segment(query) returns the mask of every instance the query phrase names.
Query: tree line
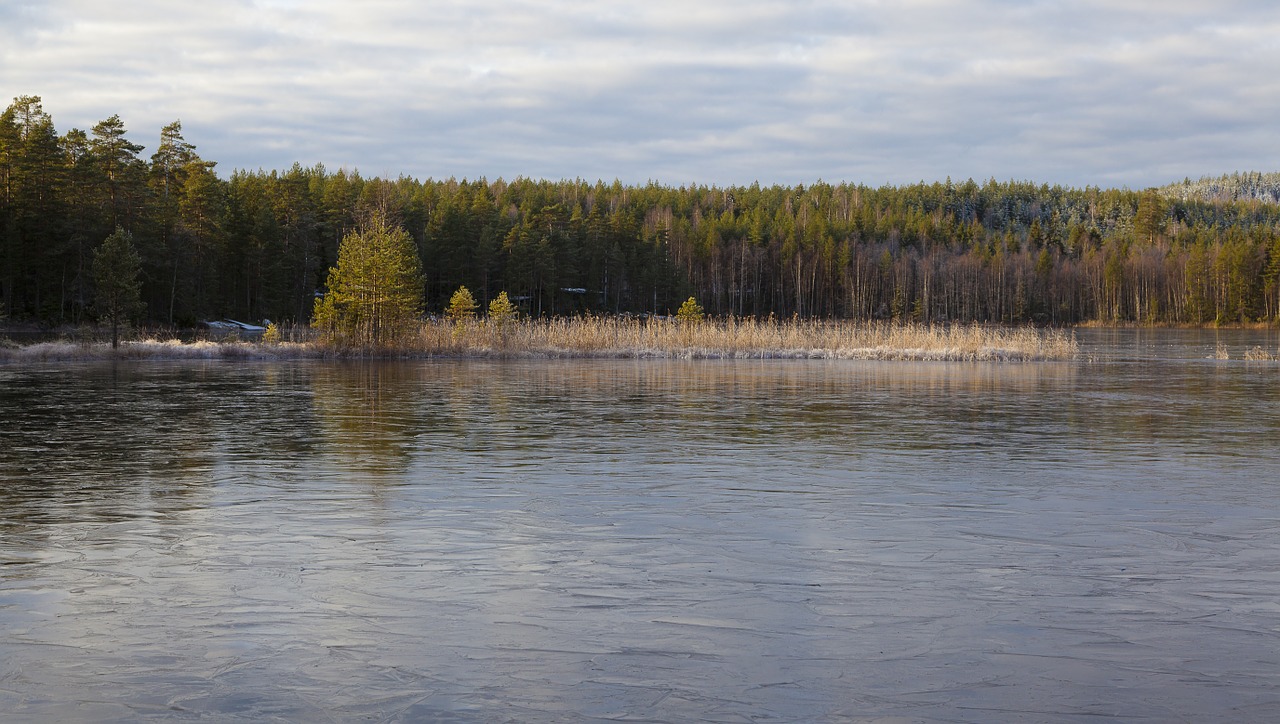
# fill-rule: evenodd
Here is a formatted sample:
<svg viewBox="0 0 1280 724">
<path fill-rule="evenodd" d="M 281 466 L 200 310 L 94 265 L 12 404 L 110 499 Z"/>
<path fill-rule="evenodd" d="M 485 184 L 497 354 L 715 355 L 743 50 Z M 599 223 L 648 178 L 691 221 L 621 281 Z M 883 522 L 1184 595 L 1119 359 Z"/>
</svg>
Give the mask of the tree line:
<svg viewBox="0 0 1280 724">
<path fill-rule="evenodd" d="M 373 218 L 388 220 L 409 237 L 420 263 L 422 310 L 439 314 L 459 287 L 468 287 L 483 307 L 503 292 L 528 315 L 541 316 L 586 312 L 671 314 L 692 295 L 713 315 L 826 317 L 1062 324 L 1088 321 L 1199 324 L 1280 320 L 1280 175 L 1240 174 L 1137 191 L 988 180 L 875 187 L 849 183 L 778 186 L 631 185 L 576 180 L 363 178 L 358 172 L 295 165 L 288 170 L 215 172 L 216 162 L 203 159 L 175 121 L 161 129 L 153 154 L 131 140 L 119 116 L 59 135 L 37 96 L 20 96 L 0 116 L 0 314 L 12 319 L 74 325 L 97 319 L 92 255 L 119 228 L 129 232 L 140 261 L 141 298 L 149 322 L 180 327 L 215 318 L 309 322 L 344 238 Z"/>
</svg>

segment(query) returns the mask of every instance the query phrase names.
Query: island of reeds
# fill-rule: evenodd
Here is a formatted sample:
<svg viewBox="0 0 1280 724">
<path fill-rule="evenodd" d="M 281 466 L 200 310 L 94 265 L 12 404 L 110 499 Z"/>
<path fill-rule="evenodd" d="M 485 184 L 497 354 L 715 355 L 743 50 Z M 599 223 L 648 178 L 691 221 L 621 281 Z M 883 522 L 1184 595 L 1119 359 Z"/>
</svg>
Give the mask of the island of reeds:
<svg viewBox="0 0 1280 724">
<path fill-rule="evenodd" d="M 548 319 L 518 319 L 500 325 L 488 319 L 424 321 L 394 343 L 372 347 L 332 345 L 318 340 L 312 330 L 280 330 L 269 326 L 266 338 L 252 341 L 228 339 L 184 341 L 146 337 L 122 342 L 116 350 L 106 341 L 57 341 L 23 345 L 0 343 L 0 361 L 22 362 L 115 359 L 232 359 L 285 360 L 343 358 L 651 358 L 706 359 L 839 359 L 942 361 L 1025 361 L 1074 359 L 1079 353 L 1074 337 L 1065 331 L 971 325 L 929 325 L 871 322 L 726 318 L 689 322 L 673 318 L 573 317 Z"/>
<path fill-rule="evenodd" d="M 151 156 L 130 138 L 119 116 L 60 134 L 36 96 L 20 96 L 0 114 L 0 324 L 55 329 L 97 325 L 118 335 L 137 328 L 187 330 L 224 317 L 312 332 L 307 345 L 334 354 L 369 348 L 372 339 L 387 351 L 420 354 L 616 354 L 706 356 L 884 356 L 883 347 L 918 350 L 909 356 L 1000 357 L 1018 332 L 990 327 L 1056 327 L 1079 324 L 1274 324 L 1280 321 L 1280 174 L 1237 174 L 1141 190 L 1061 187 L 1017 181 L 948 181 L 876 188 L 847 183 L 800 186 L 638 186 L 589 181 L 384 179 L 320 167 L 218 174 L 174 122 L 162 129 Z M 414 320 L 410 328 L 372 330 L 350 318 L 360 282 L 346 289 L 335 270 L 363 265 L 365 277 L 408 287 L 408 296 L 395 302 Z M 402 254 L 392 261 L 342 257 L 351 239 L 371 234 L 392 239 Z M 464 286 L 477 306 L 477 319 L 459 324 L 445 312 Z M 690 297 L 706 312 L 698 326 L 673 321 Z M 512 311 L 506 323 L 490 322 L 489 305 L 502 298 Z"/>
</svg>

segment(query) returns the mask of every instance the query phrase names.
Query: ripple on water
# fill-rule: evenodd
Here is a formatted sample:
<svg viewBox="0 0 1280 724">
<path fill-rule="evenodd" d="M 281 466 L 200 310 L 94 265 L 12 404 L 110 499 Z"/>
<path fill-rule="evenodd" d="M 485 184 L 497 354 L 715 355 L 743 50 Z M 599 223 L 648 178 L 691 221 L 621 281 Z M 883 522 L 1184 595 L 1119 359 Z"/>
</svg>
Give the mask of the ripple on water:
<svg viewBox="0 0 1280 724">
<path fill-rule="evenodd" d="M 1280 713 L 1276 648 L 1280 547 L 1280 450 L 1265 444 L 1279 428 L 1274 379 L 1244 366 L 1201 364 L 1190 351 L 1168 364 L 1113 335 L 1095 344 L 1096 363 L 1011 365 L 800 361 L 622 361 L 334 364 L 181 363 L 0 368 L 0 561 L 0 706 L 20 719 L 122 721 L 152 718 L 247 720 L 875 719 L 1013 721 L 1089 718 L 1266 720 Z"/>
</svg>

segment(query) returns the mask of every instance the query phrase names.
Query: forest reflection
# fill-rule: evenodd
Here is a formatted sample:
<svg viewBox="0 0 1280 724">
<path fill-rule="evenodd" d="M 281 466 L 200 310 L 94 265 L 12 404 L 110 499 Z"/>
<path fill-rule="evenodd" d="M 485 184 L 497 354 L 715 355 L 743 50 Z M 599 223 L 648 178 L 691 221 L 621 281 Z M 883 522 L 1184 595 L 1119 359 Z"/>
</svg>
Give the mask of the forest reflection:
<svg viewBox="0 0 1280 724">
<path fill-rule="evenodd" d="M 126 520 L 152 513 L 159 516 L 201 505 L 198 485 L 213 467 L 215 452 L 207 437 L 215 411 L 189 394 L 190 371 L 180 370 L 160 375 L 128 365 L 109 364 L 77 369 L 0 370 L 0 406 L 6 417 L 0 448 L 0 503 L 6 510 L 0 525 L 53 524 L 88 520 L 111 521 Z"/>
<path fill-rule="evenodd" d="M 309 379 L 314 407 L 325 449 L 345 470 L 377 475 L 387 475 L 405 471 L 417 437 L 427 423 L 421 412 L 419 389 L 423 371 L 419 366 L 373 362 L 316 366 L 312 371 Z"/>
<path fill-rule="evenodd" d="M 209 504 L 209 486 L 250 481 L 284 487 L 315 476 L 351 474 L 389 480 L 423 480 L 457 465 L 556 463 L 558 454 L 586 450 L 617 456 L 641 438 L 655 439 L 677 459 L 687 442 L 768 445 L 802 454 L 807 450 L 959 450 L 974 446 L 1004 446 L 1026 456 L 1064 454 L 1071 449 L 1118 456 L 1151 441 L 1196 439 L 1231 450 L 1249 445 L 1259 408 L 1280 401 L 1274 367 L 1198 360 L 1147 365 L 1080 362 L 1026 364 L 767 360 L 493 360 L 237 365 L 214 363 L 72 365 L 0 369 L 0 406 L 7 419 L 0 433 L 0 505 L 5 506 L 4 527 L 86 520 L 126 520 L 141 515 L 164 516 Z"/>
<path fill-rule="evenodd" d="M 455 451 L 468 453 L 571 450 L 589 440 L 605 447 L 623 446 L 636 435 L 670 437 L 674 447 L 682 440 L 723 436 L 726 441 L 800 444 L 825 440 L 838 444 L 872 428 L 877 436 L 897 427 L 899 444 L 930 437 L 931 426 L 957 420 L 989 423 L 994 401 L 1016 397 L 1044 401 L 1072 388 L 1079 366 L 1068 362 L 1024 365 L 829 361 L 540 361 L 379 362 L 320 366 L 313 369 L 310 382 L 325 447 L 345 470 L 376 475 L 404 474 L 416 456 L 428 468 L 434 451 Z"/>
</svg>

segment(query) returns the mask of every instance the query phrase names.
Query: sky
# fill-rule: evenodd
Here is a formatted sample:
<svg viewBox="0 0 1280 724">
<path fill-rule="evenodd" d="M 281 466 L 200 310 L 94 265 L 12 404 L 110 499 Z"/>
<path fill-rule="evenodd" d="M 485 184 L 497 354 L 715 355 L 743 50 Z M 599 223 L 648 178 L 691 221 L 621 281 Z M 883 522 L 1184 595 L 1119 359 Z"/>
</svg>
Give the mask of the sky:
<svg viewBox="0 0 1280 724">
<path fill-rule="evenodd" d="M 572 2 L 559 0 L 207 0 L 193 4 L 168 0 L 0 0 L 0 103 L 19 95 L 40 95 L 60 133 L 118 114 L 148 159 L 164 125 L 180 119 L 185 138 L 224 175 L 235 169 L 286 169 L 296 162 L 384 177 L 620 180 L 626 184 L 790 185 L 820 181 L 884 185 L 972 178 L 1137 188 L 1235 171 L 1280 171 L 1280 4 L 1270 0 L 1054 1 L 828 0 L 669 0 Z"/>
</svg>

